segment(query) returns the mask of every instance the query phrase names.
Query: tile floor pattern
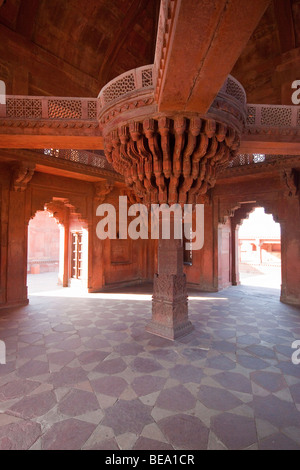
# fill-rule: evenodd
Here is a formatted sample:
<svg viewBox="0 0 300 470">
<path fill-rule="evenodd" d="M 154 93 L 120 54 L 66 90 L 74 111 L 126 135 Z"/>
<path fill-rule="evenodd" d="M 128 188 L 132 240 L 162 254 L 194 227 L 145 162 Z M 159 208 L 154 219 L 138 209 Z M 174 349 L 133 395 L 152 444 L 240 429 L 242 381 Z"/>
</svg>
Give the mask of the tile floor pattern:
<svg viewBox="0 0 300 470">
<path fill-rule="evenodd" d="M 5 341 L 7 349 L 7 365 L 0 365 L 0 449 L 140 449 L 157 450 L 180 449 L 300 449 L 300 366 L 293 365 L 291 343 L 300 337 L 300 310 L 279 303 L 277 290 L 240 286 L 214 294 L 190 293 L 190 317 L 195 327 L 194 333 L 174 343 L 148 334 L 145 327 L 151 316 L 151 301 L 130 296 L 128 300 L 99 299 L 92 295 L 82 298 L 32 296 L 29 307 L 0 311 L 0 339 Z M 142 286 L 134 292 L 144 292 Z M 128 288 L 124 293 L 134 291 Z"/>
</svg>

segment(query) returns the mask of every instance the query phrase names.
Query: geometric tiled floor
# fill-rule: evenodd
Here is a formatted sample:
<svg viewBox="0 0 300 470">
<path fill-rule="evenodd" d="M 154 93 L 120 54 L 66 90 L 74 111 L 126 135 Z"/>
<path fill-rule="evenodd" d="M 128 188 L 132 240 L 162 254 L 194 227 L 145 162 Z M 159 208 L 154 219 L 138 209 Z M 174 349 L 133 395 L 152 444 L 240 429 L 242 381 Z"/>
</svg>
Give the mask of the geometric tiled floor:
<svg viewBox="0 0 300 470">
<path fill-rule="evenodd" d="M 241 286 L 227 289 L 216 294 L 190 293 L 189 309 L 190 318 L 196 329 L 188 336 L 174 343 L 146 333 L 145 327 L 151 317 L 151 298 L 149 285 L 134 289 L 123 289 L 123 296 L 87 295 L 83 298 L 71 297 L 70 290 L 44 295 L 32 296 L 29 307 L 0 311 L 0 339 L 5 341 L 7 349 L 7 365 L 0 365 L 0 449 L 146 449 L 150 450 L 245 449 L 300 449 L 300 366 L 291 364 L 292 342 L 300 337 L 300 310 L 279 303 L 277 290 Z"/>
</svg>

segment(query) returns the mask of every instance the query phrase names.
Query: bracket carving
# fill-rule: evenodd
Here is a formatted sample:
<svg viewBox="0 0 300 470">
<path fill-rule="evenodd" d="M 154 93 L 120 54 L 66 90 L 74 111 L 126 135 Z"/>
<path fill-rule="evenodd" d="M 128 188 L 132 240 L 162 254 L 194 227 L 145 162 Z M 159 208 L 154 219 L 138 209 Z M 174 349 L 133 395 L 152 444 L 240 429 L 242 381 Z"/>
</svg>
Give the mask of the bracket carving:
<svg viewBox="0 0 300 470">
<path fill-rule="evenodd" d="M 35 170 L 35 164 L 33 164 L 29 162 L 23 162 L 21 163 L 16 165 L 13 169 L 11 181 L 11 187 L 13 191 L 16 191 L 21 192 L 26 190 L 28 185 L 32 178 Z"/>
<path fill-rule="evenodd" d="M 97 183 L 96 182 L 94 186 L 95 190 L 95 197 L 98 199 L 100 204 L 102 204 L 105 200 L 107 196 L 111 193 L 114 188 L 114 182 L 107 180 L 105 180 L 105 181 Z"/>
<path fill-rule="evenodd" d="M 284 168 L 281 174 L 281 177 L 285 185 L 285 192 L 287 192 L 288 196 L 291 197 L 296 196 L 298 190 L 295 177 L 295 173 L 293 169 L 291 168 Z"/>
</svg>

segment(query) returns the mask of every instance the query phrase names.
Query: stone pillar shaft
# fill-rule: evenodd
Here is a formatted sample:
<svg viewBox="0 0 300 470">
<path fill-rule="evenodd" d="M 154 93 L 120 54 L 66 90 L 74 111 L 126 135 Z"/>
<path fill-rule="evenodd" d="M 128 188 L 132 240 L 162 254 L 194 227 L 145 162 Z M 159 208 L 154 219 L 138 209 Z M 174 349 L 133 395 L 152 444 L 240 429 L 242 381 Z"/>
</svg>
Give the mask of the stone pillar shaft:
<svg viewBox="0 0 300 470">
<path fill-rule="evenodd" d="M 240 285 L 239 266 L 239 242 L 238 237 L 239 227 L 231 218 L 231 230 L 232 252 L 232 285 L 235 286 Z"/>
<path fill-rule="evenodd" d="M 158 272 L 154 277 L 154 281 L 152 305 L 152 319 L 146 328 L 147 331 L 171 340 L 174 340 L 191 332 L 193 328 L 192 324 L 188 319 L 188 306 L 186 282 L 186 277 L 183 271 L 183 244 L 182 240 L 174 239 L 174 235 L 171 231 L 171 239 L 160 239 L 158 245 Z M 174 224 L 171 220 L 171 226 Z"/>
</svg>

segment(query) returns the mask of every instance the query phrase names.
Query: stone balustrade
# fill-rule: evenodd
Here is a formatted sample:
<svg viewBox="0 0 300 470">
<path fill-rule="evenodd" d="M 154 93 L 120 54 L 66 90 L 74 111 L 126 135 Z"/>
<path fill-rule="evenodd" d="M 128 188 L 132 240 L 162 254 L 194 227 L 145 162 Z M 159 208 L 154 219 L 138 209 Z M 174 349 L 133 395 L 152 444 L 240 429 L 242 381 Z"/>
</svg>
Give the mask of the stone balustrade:
<svg viewBox="0 0 300 470">
<path fill-rule="evenodd" d="M 291 128 L 300 130 L 300 107 L 293 105 L 289 106 L 285 105 L 270 105 L 252 104 L 248 104 L 247 109 L 247 117 L 246 126 L 251 132 L 251 129 L 256 128 L 273 127 L 278 128 Z"/>
<path fill-rule="evenodd" d="M 6 95 L 6 103 L 0 105 L 0 119 L 13 120 L 59 120 L 92 121 L 96 120 L 97 114 L 98 100 L 91 98 L 74 98 L 64 97 L 60 98 L 56 97 L 34 96 L 14 96 Z"/>
</svg>

